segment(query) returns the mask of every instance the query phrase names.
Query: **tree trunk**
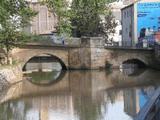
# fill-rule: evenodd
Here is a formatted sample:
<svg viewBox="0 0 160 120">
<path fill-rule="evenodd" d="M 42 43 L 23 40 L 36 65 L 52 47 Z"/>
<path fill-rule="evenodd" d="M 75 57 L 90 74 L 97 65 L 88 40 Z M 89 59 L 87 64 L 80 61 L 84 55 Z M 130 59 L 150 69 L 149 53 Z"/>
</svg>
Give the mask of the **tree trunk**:
<svg viewBox="0 0 160 120">
<path fill-rule="evenodd" d="M 6 60 L 8 66 L 10 63 L 9 57 L 10 59 L 9 54 L 10 51 L 9 47 L 9 43 L 7 39 L 6 42 L 6 56 L 7 62 Z"/>
</svg>

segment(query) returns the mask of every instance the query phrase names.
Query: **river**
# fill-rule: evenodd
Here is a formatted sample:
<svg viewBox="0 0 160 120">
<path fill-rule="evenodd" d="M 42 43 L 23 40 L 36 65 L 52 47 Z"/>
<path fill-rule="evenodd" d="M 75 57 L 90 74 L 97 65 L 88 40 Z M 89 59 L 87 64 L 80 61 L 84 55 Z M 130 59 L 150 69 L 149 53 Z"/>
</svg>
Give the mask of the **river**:
<svg viewBox="0 0 160 120">
<path fill-rule="evenodd" d="M 25 80 L 14 85 L 9 88 L 1 93 L 0 98 L 0 120 L 133 120 L 139 111 L 151 97 L 156 89 L 160 86 L 160 78 L 159 80 L 160 71 L 151 70 L 149 69 L 123 69 L 119 70 L 114 69 L 112 70 L 89 70 L 57 71 L 43 71 L 28 73 L 24 74 Z"/>
</svg>

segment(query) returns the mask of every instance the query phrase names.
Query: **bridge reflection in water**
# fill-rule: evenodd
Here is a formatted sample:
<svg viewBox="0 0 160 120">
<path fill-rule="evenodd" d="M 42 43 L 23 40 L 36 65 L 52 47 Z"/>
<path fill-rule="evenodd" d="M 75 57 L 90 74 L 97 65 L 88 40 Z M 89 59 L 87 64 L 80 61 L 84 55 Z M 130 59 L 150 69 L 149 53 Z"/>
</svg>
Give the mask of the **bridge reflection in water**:
<svg viewBox="0 0 160 120">
<path fill-rule="evenodd" d="M 117 70 L 112 71 L 69 71 L 64 74 L 60 79 L 52 84 L 46 86 L 35 84 L 29 80 L 25 80 L 12 86 L 1 96 L 0 101 L 0 120 L 56 120 L 118 120 L 133 120 L 139 110 L 143 107 L 147 100 L 149 100 L 154 91 L 159 87 L 160 83 L 159 76 L 160 72 L 156 72 L 152 70 L 148 70 L 142 71 L 138 74 L 138 73 L 130 75 L 125 74 Z"/>
</svg>

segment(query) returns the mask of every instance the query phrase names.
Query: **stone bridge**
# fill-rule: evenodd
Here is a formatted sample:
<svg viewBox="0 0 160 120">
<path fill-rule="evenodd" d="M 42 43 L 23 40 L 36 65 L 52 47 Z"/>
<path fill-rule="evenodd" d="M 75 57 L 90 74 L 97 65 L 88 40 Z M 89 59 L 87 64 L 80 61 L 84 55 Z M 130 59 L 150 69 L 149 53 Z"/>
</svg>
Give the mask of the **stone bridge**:
<svg viewBox="0 0 160 120">
<path fill-rule="evenodd" d="M 62 67 L 67 68 L 69 67 L 69 63 L 68 59 L 69 53 L 69 49 L 67 47 L 59 46 L 43 46 L 43 47 L 39 45 L 26 45 L 20 48 L 16 49 L 15 49 L 12 51 L 12 55 L 13 59 L 21 62 L 23 67 L 31 58 L 32 58 L 39 55 L 50 55 L 58 59 L 59 62 L 61 63 Z"/>
<path fill-rule="evenodd" d="M 39 55 L 43 54 L 50 55 L 58 59 L 58 60 L 61 64 L 63 68 L 70 69 L 95 69 L 104 68 L 108 66 L 114 67 L 118 67 L 123 64 L 121 63 L 128 62 L 139 62 L 143 63 L 148 66 L 153 67 L 154 65 L 154 59 L 155 55 L 154 54 L 154 50 L 150 49 L 146 49 L 126 48 L 105 47 L 104 44 L 104 40 L 101 38 L 82 38 L 80 44 L 78 45 L 52 45 L 38 44 L 40 43 L 34 44 L 27 44 L 23 46 L 20 47 L 22 48 L 14 49 L 12 52 L 12 57 L 16 60 L 21 62 L 22 63 L 22 67 L 32 58 Z"/>
</svg>

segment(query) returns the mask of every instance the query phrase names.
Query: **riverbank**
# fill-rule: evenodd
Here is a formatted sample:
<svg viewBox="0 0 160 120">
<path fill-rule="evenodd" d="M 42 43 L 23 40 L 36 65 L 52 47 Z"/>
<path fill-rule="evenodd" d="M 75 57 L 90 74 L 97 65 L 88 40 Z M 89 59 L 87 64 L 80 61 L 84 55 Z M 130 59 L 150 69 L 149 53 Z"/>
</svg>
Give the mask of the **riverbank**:
<svg viewBox="0 0 160 120">
<path fill-rule="evenodd" d="M 18 82 L 22 80 L 23 74 L 21 69 L 21 65 L 20 64 L 16 64 L 16 65 L 0 66 L 0 90 L 4 89 L 6 87 Z"/>
</svg>

